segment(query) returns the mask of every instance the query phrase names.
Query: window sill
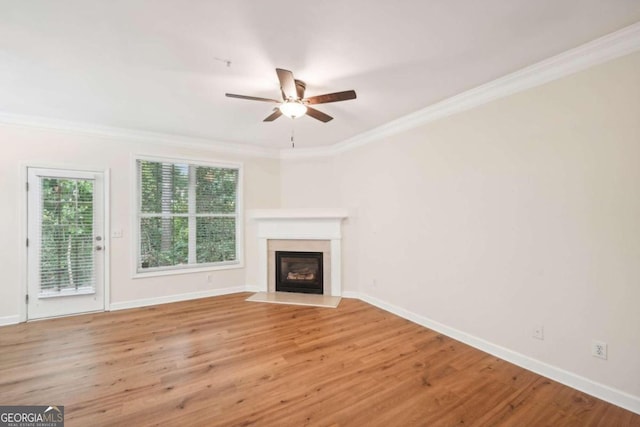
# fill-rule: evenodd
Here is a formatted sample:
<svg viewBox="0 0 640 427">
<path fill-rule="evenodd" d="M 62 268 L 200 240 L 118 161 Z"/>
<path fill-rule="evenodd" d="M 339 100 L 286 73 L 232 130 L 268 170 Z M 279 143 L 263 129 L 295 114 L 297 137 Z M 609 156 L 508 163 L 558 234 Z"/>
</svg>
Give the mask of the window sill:
<svg viewBox="0 0 640 427">
<path fill-rule="evenodd" d="M 188 267 L 165 270 L 159 270 L 147 272 L 135 272 L 132 276 L 133 279 L 141 279 L 155 277 L 178 275 L 214 271 L 240 269 L 244 268 L 244 262 L 239 262 L 237 263 L 213 266 L 193 267 L 193 268 Z"/>
</svg>

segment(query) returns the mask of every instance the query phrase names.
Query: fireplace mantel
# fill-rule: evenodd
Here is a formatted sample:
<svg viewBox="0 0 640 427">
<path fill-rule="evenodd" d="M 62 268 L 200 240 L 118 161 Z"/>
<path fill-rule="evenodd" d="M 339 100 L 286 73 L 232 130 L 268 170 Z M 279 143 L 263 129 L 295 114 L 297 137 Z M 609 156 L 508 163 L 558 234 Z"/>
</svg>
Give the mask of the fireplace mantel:
<svg viewBox="0 0 640 427">
<path fill-rule="evenodd" d="M 344 209 L 265 209 L 249 212 L 249 217 L 257 222 L 259 279 L 258 290 L 264 292 L 268 292 L 268 240 L 325 240 L 330 242 L 331 264 L 330 296 L 341 296 L 341 223 L 343 219 L 348 217 L 348 212 Z"/>
<path fill-rule="evenodd" d="M 340 220 L 347 217 L 348 213 L 346 209 L 261 209 L 259 210 L 253 210 L 250 214 L 251 218 L 258 220 L 296 219 L 297 220 L 320 219 L 338 219 Z"/>
</svg>

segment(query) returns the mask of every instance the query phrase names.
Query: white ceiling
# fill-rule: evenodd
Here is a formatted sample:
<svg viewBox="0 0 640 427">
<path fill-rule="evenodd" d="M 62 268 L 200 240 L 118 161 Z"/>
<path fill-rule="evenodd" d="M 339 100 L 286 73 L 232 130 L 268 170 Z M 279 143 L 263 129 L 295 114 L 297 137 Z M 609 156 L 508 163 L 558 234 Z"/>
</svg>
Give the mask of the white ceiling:
<svg viewBox="0 0 640 427">
<path fill-rule="evenodd" d="M 379 2 L 365 0 L 288 1 L 228 0 L 0 0 L 0 112 L 171 134 L 279 148 L 288 147 L 293 124 L 298 148 L 337 143 L 451 96 L 640 21 L 640 0 L 402 0 Z M 307 96 L 352 89 L 359 95 L 356 100 L 316 106 L 335 118 L 326 125 L 307 116 L 293 121 L 284 116 L 272 123 L 261 122 L 272 110 L 272 104 L 225 98 L 225 92 L 272 98 L 280 97 L 275 67 L 291 69 L 297 78 L 307 82 Z"/>
</svg>

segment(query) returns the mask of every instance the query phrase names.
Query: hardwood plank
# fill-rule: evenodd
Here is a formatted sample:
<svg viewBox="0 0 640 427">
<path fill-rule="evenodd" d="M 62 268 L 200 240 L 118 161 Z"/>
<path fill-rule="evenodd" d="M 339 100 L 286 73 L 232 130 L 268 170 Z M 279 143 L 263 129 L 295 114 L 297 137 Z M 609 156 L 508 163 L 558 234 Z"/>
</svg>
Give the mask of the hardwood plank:
<svg viewBox="0 0 640 427">
<path fill-rule="evenodd" d="M 145 308 L 40 321 L 0 328 L 0 403 L 5 404 L 65 404 L 66 426 L 154 425 L 263 426 L 447 426 L 452 425 L 537 426 L 640 426 L 640 416 L 542 377 L 357 300 L 343 299 L 338 309 L 251 303 L 243 300 L 249 295 L 244 293 Z"/>
</svg>

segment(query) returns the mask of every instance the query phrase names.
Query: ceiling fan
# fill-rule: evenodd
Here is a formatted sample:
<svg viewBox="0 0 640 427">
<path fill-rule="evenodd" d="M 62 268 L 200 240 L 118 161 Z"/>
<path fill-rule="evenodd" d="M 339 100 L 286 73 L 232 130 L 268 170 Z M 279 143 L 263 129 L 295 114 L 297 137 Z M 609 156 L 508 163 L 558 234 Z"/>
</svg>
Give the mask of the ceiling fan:
<svg viewBox="0 0 640 427">
<path fill-rule="evenodd" d="M 354 90 L 345 91 L 303 98 L 306 87 L 305 82 L 295 79 L 291 71 L 277 68 L 276 71 L 280 84 L 280 88 L 282 96 L 282 101 L 273 99 L 225 93 L 227 97 L 280 104 L 270 115 L 262 121 L 269 122 L 273 121 L 282 115 L 292 118 L 296 118 L 307 115 L 325 123 L 334 118 L 316 109 L 309 106 L 310 105 L 329 103 L 348 100 L 357 98 Z"/>
</svg>

